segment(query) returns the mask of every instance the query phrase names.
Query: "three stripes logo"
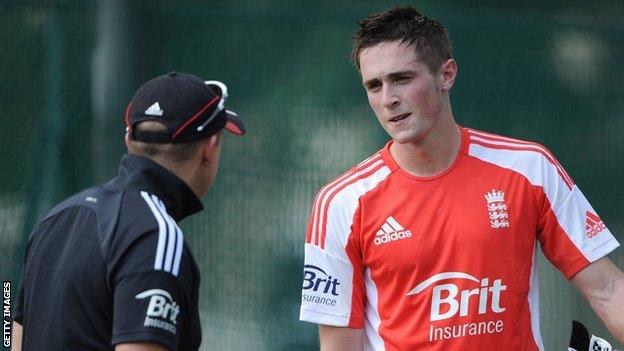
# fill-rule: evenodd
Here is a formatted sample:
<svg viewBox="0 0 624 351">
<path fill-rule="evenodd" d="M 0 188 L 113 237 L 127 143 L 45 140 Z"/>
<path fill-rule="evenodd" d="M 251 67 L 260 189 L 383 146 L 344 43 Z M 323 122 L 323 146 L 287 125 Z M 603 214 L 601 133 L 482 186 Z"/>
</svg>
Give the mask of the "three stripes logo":
<svg viewBox="0 0 624 351">
<path fill-rule="evenodd" d="M 391 216 L 387 218 L 379 231 L 377 231 L 376 236 L 374 240 L 374 245 L 380 245 L 399 240 L 411 237 L 412 234 L 410 230 L 406 230 Z"/>
<path fill-rule="evenodd" d="M 158 102 L 156 102 L 149 107 L 148 108 L 144 113 L 145 113 L 145 115 L 159 116 L 163 116 L 163 111 L 160 106 Z"/>
<path fill-rule="evenodd" d="M 596 214 L 586 211 L 586 235 L 591 238 L 597 235 L 605 229 L 606 227 L 602 220 Z"/>
<path fill-rule="evenodd" d="M 181 230 L 175 221 L 167 212 L 164 204 L 159 198 L 144 191 L 141 191 L 140 194 L 151 210 L 158 224 L 159 230 L 158 242 L 156 250 L 156 255 L 154 263 L 154 269 L 168 272 L 177 277 L 179 272 L 184 243 L 183 234 Z"/>
</svg>

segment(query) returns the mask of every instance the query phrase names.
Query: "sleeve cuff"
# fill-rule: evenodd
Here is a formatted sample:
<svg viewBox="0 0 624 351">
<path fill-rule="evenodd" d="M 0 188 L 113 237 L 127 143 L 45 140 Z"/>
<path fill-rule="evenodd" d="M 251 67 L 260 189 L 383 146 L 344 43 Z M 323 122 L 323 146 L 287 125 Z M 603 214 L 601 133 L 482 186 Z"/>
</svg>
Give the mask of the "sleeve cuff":
<svg viewBox="0 0 624 351">
<path fill-rule="evenodd" d="M 594 262 L 603 257 L 607 255 L 615 249 L 620 246 L 619 242 L 615 238 L 611 236 L 608 240 L 595 246 L 595 247 L 591 248 L 586 252 L 584 254 L 590 262 Z"/>
<path fill-rule="evenodd" d="M 13 320 L 13 321 L 19 323 L 21 325 L 23 325 L 22 320 L 22 315 L 21 311 L 17 311 L 14 313 Z"/>
<path fill-rule="evenodd" d="M 582 254 L 587 260 L 578 260 L 571 264 L 562 271 L 567 279 L 570 280 L 578 273 L 584 269 L 592 263 L 606 256 L 621 245 L 619 243 L 614 237 L 610 237 L 607 241 L 598 244 L 591 248 L 587 251 Z"/>
<path fill-rule="evenodd" d="M 333 315 L 328 314 L 306 309 L 302 307 L 300 310 L 300 315 L 299 319 L 302 321 L 309 322 L 322 325 L 334 326 L 339 327 L 363 328 L 363 323 L 362 318 L 355 318 L 356 322 L 349 323 L 350 321 L 349 316 Z"/>
</svg>

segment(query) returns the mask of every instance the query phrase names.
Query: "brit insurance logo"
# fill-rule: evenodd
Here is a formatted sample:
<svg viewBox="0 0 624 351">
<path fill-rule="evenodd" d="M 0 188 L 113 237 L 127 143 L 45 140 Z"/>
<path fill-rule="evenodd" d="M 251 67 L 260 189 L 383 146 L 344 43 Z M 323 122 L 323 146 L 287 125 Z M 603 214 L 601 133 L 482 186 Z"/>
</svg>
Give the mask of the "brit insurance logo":
<svg viewBox="0 0 624 351">
<path fill-rule="evenodd" d="M 376 245 L 381 245 L 407 238 L 412 236 L 411 230 L 407 230 L 400 224 L 391 216 L 389 216 L 381 227 L 377 232 L 373 242 Z"/>
<path fill-rule="evenodd" d="M 498 319 L 495 315 L 505 312 L 506 308 L 501 305 L 501 297 L 507 286 L 503 284 L 502 279 L 478 278 L 463 272 L 443 272 L 432 276 L 417 285 L 407 293 L 407 296 L 419 295 L 432 286 L 431 293 L 429 340 L 431 342 L 463 337 L 471 335 L 496 334 L 504 331 L 504 324 L 502 319 Z M 458 279 L 472 281 L 475 287 L 461 290 L 458 285 L 452 282 L 440 284 L 443 280 L 460 280 Z M 468 323 L 456 324 L 449 325 L 449 320 L 457 321 L 457 317 L 468 317 Z M 490 315 L 489 320 L 480 318 L 480 322 L 469 322 L 475 315 Z M 475 301 L 471 305 L 471 300 Z"/>
<path fill-rule="evenodd" d="M 489 214 L 491 227 L 495 229 L 504 228 L 509 227 L 509 223 L 507 210 L 507 206 L 505 202 L 505 193 L 502 191 L 493 189 L 484 195 L 487 203 L 487 209 Z"/>
<path fill-rule="evenodd" d="M 160 289 L 150 289 L 136 295 L 135 298 L 140 300 L 149 298 L 150 300 L 146 313 L 146 317 L 144 323 L 144 327 L 151 327 L 163 329 L 175 334 L 176 334 L 177 315 L 178 316 L 180 312 L 179 305 L 175 302 L 167 291 Z"/>
<path fill-rule="evenodd" d="M 339 296 L 339 288 L 340 284 L 339 280 L 326 273 L 322 268 L 314 265 L 305 265 L 304 268 L 303 290 L 302 299 L 305 302 L 309 302 L 317 304 L 332 306 L 336 306 L 337 302 L 335 297 Z"/>
</svg>

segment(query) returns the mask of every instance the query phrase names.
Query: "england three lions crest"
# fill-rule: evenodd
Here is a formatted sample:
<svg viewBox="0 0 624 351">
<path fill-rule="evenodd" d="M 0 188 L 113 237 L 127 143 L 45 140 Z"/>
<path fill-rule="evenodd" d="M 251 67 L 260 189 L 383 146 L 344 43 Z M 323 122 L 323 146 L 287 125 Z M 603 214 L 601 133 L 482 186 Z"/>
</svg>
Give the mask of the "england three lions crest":
<svg viewBox="0 0 624 351">
<path fill-rule="evenodd" d="M 504 198 L 505 194 L 503 191 L 493 189 L 484 195 L 487 202 L 487 209 L 489 213 L 491 227 L 495 229 L 509 227 L 509 220 L 508 216 L 506 203 Z"/>
</svg>

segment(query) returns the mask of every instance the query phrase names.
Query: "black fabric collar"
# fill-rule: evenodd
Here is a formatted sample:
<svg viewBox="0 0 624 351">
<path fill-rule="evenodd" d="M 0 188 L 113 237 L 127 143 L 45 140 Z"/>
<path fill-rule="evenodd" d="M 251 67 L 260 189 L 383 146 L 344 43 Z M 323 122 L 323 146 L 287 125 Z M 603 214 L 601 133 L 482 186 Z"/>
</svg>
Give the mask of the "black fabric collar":
<svg viewBox="0 0 624 351">
<path fill-rule="evenodd" d="M 204 209 L 203 204 L 193 191 L 183 180 L 167 169 L 150 159 L 136 155 L 126 154 L 121 159 L 118 176 L 111 181 L 110 185 L 125 188 L 145 190 L 157 196 L 165 205 L 169 214 L 177 221 L 179 221 L 188 216 Z"/>
</svg>

